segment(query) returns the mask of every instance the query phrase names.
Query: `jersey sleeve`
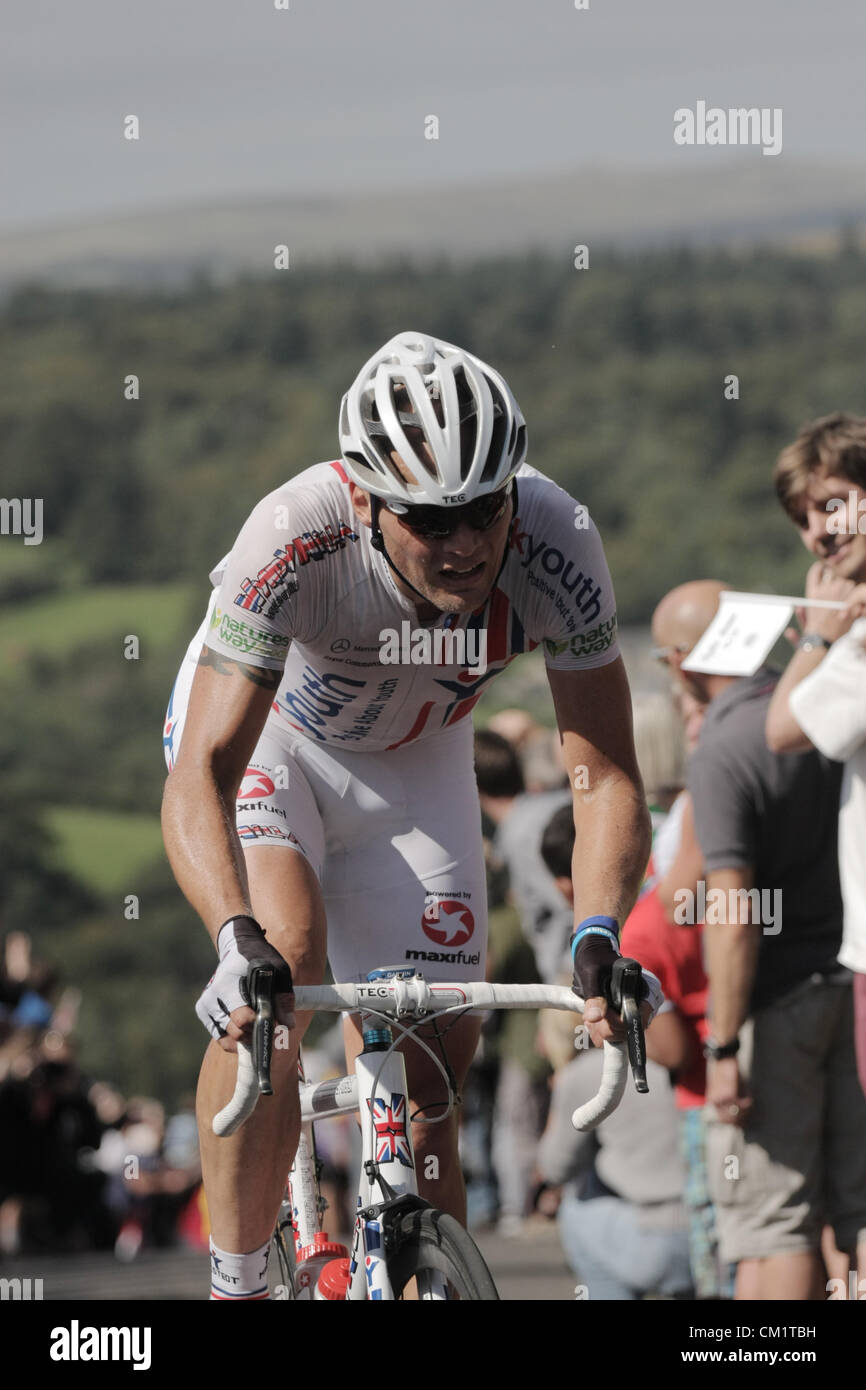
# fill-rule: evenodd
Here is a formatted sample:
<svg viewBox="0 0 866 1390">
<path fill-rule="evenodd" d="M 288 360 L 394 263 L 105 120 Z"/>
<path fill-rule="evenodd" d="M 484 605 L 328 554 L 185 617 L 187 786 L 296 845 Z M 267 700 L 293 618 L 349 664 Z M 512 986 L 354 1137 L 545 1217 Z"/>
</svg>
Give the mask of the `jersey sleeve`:
<svg viewBox="0 0 866 1390">
<path fill-rule="evenodd" d="M 298 588 L 294 549 L 285 526 L 285 506 L 278 505 L 276 492 L 263 499 L 256 507 L 243 527 L 229 555 L 211 576 L 218 589 L 204 643 L 216 653 L 247 664 L 273 670 L 283 670 L 294 633 L 295 603 Z"/>
<path fill-rule="evenodd" d="M 547 668 L 566 671 L 587 670 L 607 665 L 619 657 L 615 596 L 601 538 L 586 509 L 550 479 L 545 479 L 538 484 L 536 504 L 527 518 L 527 530 L 518 535 L 524 583 L 529 587 L 532 612 L 529 635 L 543 646 Z"/>
<path fill-rule="evenodd" d="M 805 734 L 820 752 L 831 760 L 843 762 L 849 759 L 866 740 L 866 619 L 859 619 L 846 634 L 837 640 L 819 666 L 792 691 L 789 697 L 791 711 Z"/>
</svg>

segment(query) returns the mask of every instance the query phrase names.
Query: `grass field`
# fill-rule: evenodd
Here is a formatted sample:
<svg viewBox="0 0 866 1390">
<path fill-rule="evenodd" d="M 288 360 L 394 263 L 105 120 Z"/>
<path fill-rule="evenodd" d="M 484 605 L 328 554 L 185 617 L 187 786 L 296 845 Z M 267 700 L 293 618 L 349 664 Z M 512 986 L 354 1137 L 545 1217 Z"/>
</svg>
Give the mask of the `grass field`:
<svg viewBox="0 0 866 1390">
<path fill-rule="evenodd" d="M 164 585 L 106 586 L 57 594 L 8 607 L 0 618 L 0 670 L 7 675 L 30 653 L 62 654 L 85 644 L 102 641 L 122 652 L 124 639 L 132 633 L 139 638 L 141 657 L 150 649 L 181 642 L 190 625 L 190 608 L 197 586 L 181 583 Z M 202 615 L 207 597 L 206 590 L 202 590 Z"/>
<path fill-rule="evenodd" d="M 143 814 L 90 810 L 78 807 L 51 807 L 43 814 L 46 825 L 57 838 L 60 863 L 92 889 L 103 894 L 135 892 L 137 873 L 147 868 L 164 853 L 158 817 Z"/>
</svg>

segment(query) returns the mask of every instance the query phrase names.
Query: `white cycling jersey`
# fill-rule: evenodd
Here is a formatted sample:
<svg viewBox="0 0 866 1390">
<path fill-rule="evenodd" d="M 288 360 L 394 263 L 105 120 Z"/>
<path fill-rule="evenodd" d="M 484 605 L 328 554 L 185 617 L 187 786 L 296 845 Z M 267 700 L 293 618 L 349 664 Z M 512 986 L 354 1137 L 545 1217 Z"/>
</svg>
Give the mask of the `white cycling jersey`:
<svg viewBox="0 0 866 1390">
<path fill-rule="evenodd" d="M 543 644 L 547 666 L 559 670 L 585 670 L 605 665 L 617 658 L 615 600 L 600 538 L 585 509 L 549 479 L 524 464 L 518 475 L 518 508 L 501 572 L 483 607 L 468 616 L 441 615 L 435 623 L 421 623 L 412 599 L 400 593 L 386 559 L 370 545 L 371 533 L 354 515 L 343 465 L 338 460 L 312 466 L 264 498 L 254 509 L 231 551 L 210 575 L 215 589 L 205 622 L 189 647 L 194 660 L 202 641 L 215 652 L 251 665 L 285 671 L 274 701 L 271 720 L 318 743 L 376 754 L 433 736 L 467 716 L 491 680 L 519 654 Z M 165 735 L 167 760 L 171 766 L 173 723 L 170 709 Z"/>
<path fill-rule="evenodd" d="M 268 718 L 239 789 L 235 826 L 244 851 L 294 851 L 306 857 L 320 881 L 327 915 L 329 960 L 336 979 L 364 979 L 372 965 L 419 965 L 428 979 L 481 979 L 485 973 L 487 925 L 484 858 L 469 712 L 490 680 L 516 656 L 543 643 L 549 667 L 582 670 L 607 664 L 617 656 L 614 598 L 600 539 L 582 507 L 551 481 L 526 466 L 518 473 L 518 508 L 501 572 L 484 606 L 473 614 L 421 624 L 412 601 L 399 593 L 386 559 L 370 545 L 370 531 L 354 516 L 341 463 L 317 464 L 269 495 L 253 510 L 232 551 L 210 575 L 214 588 L 205 621 L 190 644 L 172 694 L 164 730 L 165 757 L 171 769 L 182 741 L 187 704 L 203 641 L 214 651 L 255 666 L 285 669 Z M 409 631 L 409 659 L 396 664 L 384 660 L 383 631 L 402 636 Z M 463 639 L 464 651 L 423 651 L 424 633 L 428 642 Z M 412 652 L 441 659 L 415 665 Z M 484 668 L 477 639 L 487 636 Z"/>
</svg>

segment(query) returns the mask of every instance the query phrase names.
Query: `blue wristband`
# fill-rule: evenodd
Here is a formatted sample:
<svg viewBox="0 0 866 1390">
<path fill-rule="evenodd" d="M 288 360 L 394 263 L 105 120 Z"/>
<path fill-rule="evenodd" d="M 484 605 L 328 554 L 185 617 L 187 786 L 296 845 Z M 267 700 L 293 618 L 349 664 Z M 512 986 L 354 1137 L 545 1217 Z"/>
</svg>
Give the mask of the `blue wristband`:
<svg viewBox="0 0 866 1390">
<path fill-rule="evenodd" d="M 573 959 L 578 944 L 587 934 L 595 934 L 607 937 L 617 951 L 619 947 L 618 930 L 618 922 L 612 917 L 601 915 L 597 915 L 584 919 L 578 926 L 573 937 L 571 948 Z"/>
</svg>

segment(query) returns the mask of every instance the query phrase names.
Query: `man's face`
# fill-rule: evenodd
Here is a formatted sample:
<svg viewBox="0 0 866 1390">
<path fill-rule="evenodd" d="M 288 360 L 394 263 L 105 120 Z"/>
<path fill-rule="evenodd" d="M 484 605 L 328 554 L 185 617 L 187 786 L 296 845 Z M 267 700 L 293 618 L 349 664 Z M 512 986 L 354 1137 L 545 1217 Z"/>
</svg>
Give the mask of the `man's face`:
<svg viewBox="0 0 866 1390">
<path fill-rule="evenodd" d="M 654 644 L 654 656 L 670 673 L 673 678 L 671 688 L 675 699 L 687 693 L 694 702 L 703 704 L 707 697 L 701 673 L 681 670 L 682 664 L 692 649 L 691 644 L 680 642 L 681 634 L 657 616 L 653 618 L 651 630 Z"/>
<path fill-rule="evenodd" d="M 426 538 L 416 534 L 407 523 L 411 518 L 411 512 L 405 517 L 391 513 L 384 505 L 379 508 L 379 523 L 388 553 L 394 564 L 415 588 L 439 611 L 458 614 L 471 613 L 483 605 L 491 591 L 502 562 L 513 510 L 513 496 L 507 502 L 502 515 L 488 530 L 478 531 L 462 520 L 450 536 L 442 539 Z"/>
<path fill-rule="evenodd" d="M 808 551 L 831 567 L 835 576 L 860 582 L 866 579 L 866 492 L 848 479 L 837 475 L 825 476 L 813 475 L 810 479 L 799 521 L 802 539 Z"/>
</svg>

